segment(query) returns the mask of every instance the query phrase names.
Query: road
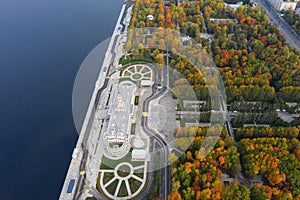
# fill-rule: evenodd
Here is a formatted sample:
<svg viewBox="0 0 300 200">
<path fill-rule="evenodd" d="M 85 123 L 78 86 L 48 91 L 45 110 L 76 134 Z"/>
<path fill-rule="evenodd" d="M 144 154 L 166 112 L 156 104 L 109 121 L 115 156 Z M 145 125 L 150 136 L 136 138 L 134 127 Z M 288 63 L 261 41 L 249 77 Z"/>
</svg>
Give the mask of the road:
<svg viewBox="0 0 300 200">
<path fill-rule="evenodd" d="M 286 40 L 286 42 L 292 46 L 294 46 L 299 52 L 300 50 L 300 38 L 295 32 L 289 24 L 281 17 L 279 12 L 274 9 L 267 1 L 268 0 L 256 0 L 254 1 L 261 5 L 262 9 L 265 10 L 269 18 L 270 22 L 270 23 L 274 24 L 274 23 L 278 25 L 280 31 L 284 36 Z"/>
<path fill-rule="evenodd" d="M 169 150 L 167 144 L 161 136 L 153 130 L 148 127 L 148 117 L 144 117 L 144 119 L 142 122 L 142 127 L 143 129 L 148 135 L 156 140 L 160 146 L 162 151 L 163 151 L 163 155 L 161 155 L 161 158 L 163 163 L 160 164 L 162 165 L 161 172 L 161 184 L 160 193 L 161 199 L 167 199 L 168 195 L 169 187 L 170 184 L 168 180 L 170 180 L 170 176 L 168 164 L 168 158 Z M 154 85 L 152 95 L 145 100 L 143 104 L 143 112 L 147 112 L 148 110 L 150 101 L 151 101 L 157 98 L 162 95 L 167 91 L 167 87 L 162 87 L 164 88 L 160 91 L 156 93 L 156 90 Z"/>
<path fill-rule="evenodd" d="M 145 132 L 151 137 L 149 138 L 153 138 L 152 143 L 154 146 L 154 140 L 158 143 L 162 152 L 161 157 L 161 171 L 160 176 L 161 174 L 160 180 L 161 184 L 160 191 L 160 199 L 167 199 L 170 189 L 170 172 L 168 164 L 168 159 L 169 151 L 167 143 L 164 140 L 159 133 L 156 132 L 148 127 L 148 117 L 144 117 L 144 120 L 142 120 L 142 127 Z M 168 90 L 167 86 L 168 84 L 168 73 L 167 66 L 164 66 L 164 69 L 162 70 L 163 84 L 163 88 L 159 91 L 157 90 L 158 76 L 157 77 L 158 71 L 156 67 L 152 68 L 155 70 L 155 82 L 152 88 L 152 93 L 143 103 L 143 112 L 148 112 L 149 110 L 149 102 L 165 94 Z M 153 156 L 155 156 L 156 152 L 153 152 Z M 150 187 L 149 190 L 151 189 Z"/>
</svg>

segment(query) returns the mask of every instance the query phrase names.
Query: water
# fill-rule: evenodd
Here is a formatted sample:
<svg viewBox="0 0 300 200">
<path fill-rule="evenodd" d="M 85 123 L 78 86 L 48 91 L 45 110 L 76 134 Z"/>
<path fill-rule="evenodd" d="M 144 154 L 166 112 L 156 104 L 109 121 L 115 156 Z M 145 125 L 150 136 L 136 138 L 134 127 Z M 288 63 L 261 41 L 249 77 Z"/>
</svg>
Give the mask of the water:
<svg viewBox="0 0 300 200">
<path fill-rule="evenodd" d="M 70 161 L 72 152 L 77 140 L 77 135 L 72 116 L 72 88 L 76 73 L 86 55 L 100 42 L 110 36 L 118 16 L 123 1 L 83 0 L 1 0 L 0 5 L 0 118 L 0 198 L 9 200 L 18 199 L 32 199 L 53 200 L 58 198 Z"/>
</svg>

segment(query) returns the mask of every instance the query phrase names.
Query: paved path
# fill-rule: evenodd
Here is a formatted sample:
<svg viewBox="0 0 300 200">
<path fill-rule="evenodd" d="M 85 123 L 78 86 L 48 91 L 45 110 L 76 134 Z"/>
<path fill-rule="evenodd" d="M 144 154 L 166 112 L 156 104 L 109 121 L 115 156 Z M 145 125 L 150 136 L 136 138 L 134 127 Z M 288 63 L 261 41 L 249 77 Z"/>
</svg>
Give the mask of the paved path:
<svg viewBox="0 0 300 200">
<path fill-rule="evenodd" d="M 105 194 L 107 196 L 111 198 L 112 199 L 125 199 L 123 198 L 129 199 L 133 198 L 142 191 L 146 183 L 147 177 L 147 163 L 145 160 L 144 164 L 139 166 L 133 167 L 130 163 L 126 162 L 119 163 L 115 168 L 116 169 L 112 170 L 100 169 L 101 176 L 100 183 L 101 188 Z M 132 192 L 130 187 L 129 180 L 131 178 L 132 178 L 140 182 L 141 182 L 141 184 L 137 190 L 133 192 Z M 128 175 L 124 177 L 119 176 L 118 173 L 118 168 L 122 166 L 127 166 L 131 169 L 130 170 Z M 124 181 L 125 185 L 128 196 L 124 197 L 119 197 L 118 195 L 120 191 L 121 186 Z M 113 195 L 108 192 L 106 188 L 110 186 L 117 179 L 118 183 Z M 105 173 L 109 173 L 113 172 L 115 176 L 106 183 L 103 182 L 103 180 Z M 140 170 L 138 169 L 143 169 L 143 178 L 140 177 L 135 175 L 134 172 L 136 170 Z"/>
</svg>

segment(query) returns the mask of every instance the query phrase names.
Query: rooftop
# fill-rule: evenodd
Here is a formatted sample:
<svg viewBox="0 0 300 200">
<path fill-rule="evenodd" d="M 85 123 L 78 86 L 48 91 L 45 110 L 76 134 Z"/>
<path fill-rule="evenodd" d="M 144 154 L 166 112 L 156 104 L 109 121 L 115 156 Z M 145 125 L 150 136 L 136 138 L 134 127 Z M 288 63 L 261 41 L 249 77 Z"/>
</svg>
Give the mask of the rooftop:
<svg viewBox="0 0 300 200">
<path fill-rule="evenodd" d="M 108 114 L 110 115 L 109 124 L 107 130 L 104 134 L 104 139 L 110 142 L 123 142 L 129 139 L 130 117 L 133 104 L 133 100 L 134 94 L 136 87 L 135 85 L 114 85 L 112 91 L 109 106 L 109 110 Z"/>
</svg>

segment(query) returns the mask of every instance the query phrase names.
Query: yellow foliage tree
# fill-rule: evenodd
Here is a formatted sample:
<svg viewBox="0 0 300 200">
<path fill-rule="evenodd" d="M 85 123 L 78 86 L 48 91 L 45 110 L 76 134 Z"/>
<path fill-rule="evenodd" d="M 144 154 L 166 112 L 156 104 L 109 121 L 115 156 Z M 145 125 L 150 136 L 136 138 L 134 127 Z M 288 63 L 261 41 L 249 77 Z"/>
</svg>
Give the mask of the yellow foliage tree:
<svg viewBox="0 0 300 200">
<path fill-rule="evenodd" d="M 187 151 L 186 154 L 186 158 L 187 160 L 191 160 L 193 157 L 192 158 L 192 153 L 189 151 Z"/>
<path fill-rule="evenodd" d="M 168 200 L 181 200 L 182 199 L 180 193 L 177 191 L 172 192 L 168 197 Z"/>
</svg>

